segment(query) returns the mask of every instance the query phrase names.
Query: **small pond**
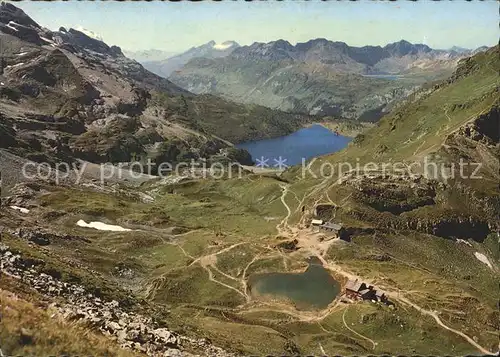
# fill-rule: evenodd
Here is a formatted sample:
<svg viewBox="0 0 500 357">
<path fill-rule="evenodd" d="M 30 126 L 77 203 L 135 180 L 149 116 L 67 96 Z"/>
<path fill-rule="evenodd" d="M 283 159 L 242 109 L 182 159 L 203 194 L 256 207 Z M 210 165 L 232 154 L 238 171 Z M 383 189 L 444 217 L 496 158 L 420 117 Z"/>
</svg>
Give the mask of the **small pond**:
<svg viewBox="0 0 500 357">
<path fill-rule="evenodd" d="M 294 303 L 298 309 L 308 310 L 325 308 L 337 297 L 340 292 L 340 285 L 321 264 L 317 258 L 310 258 L 308 268 L 302 273 L 267 273 L 257 274 L 250 276 L 248 284 L 249 284 L 252 295 L 256 297 L 263 295 L 269 295 L 277 297 L 275 298 L 287 299 Z"/>
</svg>

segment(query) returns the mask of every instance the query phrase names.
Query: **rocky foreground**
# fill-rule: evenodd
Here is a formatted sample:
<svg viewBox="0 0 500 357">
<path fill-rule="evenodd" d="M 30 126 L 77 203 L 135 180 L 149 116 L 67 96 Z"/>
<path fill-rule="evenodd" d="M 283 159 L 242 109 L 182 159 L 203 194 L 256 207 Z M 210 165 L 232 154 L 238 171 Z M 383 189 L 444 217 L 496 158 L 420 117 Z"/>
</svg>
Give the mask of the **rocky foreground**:
<svg viewBox="0 0 500 357">
<path fill-rule="evenodd" d="M 129 311 L 118 302 L 114 300 L 108 301 L 92 294 L 83 286 L 64 282 L 50 275 L 40 272 L 39 268 L 40 264 L 24 258 L 12 250 L 6 245 L 0 242 L 0 273 L 15 279 L 34 289 L 44 297 L 51 301 L 50 307 L 54 309 L 67 320 L 78 321 L 85 324 L 117 341 L 121 347 L 150 356 L 201 356 L 185 351 L 202 351 L 202 356 L 224 357 L 235 356 L 235 355 L 213 345 L 205 339 L 197 339 L 184 336 L 159 325 L 154 319 Z"/>
</svg>

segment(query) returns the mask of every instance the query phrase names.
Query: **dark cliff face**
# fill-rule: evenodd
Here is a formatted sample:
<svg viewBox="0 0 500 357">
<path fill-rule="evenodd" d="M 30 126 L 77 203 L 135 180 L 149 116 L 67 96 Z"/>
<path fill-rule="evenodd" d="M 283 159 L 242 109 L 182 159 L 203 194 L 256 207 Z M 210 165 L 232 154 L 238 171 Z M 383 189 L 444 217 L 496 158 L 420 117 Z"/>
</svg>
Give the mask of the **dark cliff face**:
<svg viewBox="0 0 500 357">
<path fill-rule="evenodd" d="M 84 49 L 93 51 L 114 57 L 123 56 L 121 49 L 117 46 L 109 46 L 102 41 L 92 38 L 80 31 L 70 28 L 68 32 L 62 27 L 58 32 L 54 33 L 54 38 L 57 43 L 64 43 L 71 46 L 73 49 L 78 50 Z"/>
<path fill-rule="evenodd" d="M 500 121 L 498 120 L 500 116 L 500 107 L 495 107 L 489 112 L 485 114 L 480 116 L 474 125 L 474 129 L 478 134 L 479 139 L 486 138 L 493 144 L 498 145 L 500 141 Z"/>
<path fill-rule="evenodd" d="M 2 2 L 0 5 L 0 22 L 6 24 L 12 21 L 18 24 L 28 27 L 34 27 L 38 29 L 41 29 L 40 25 L 39 25 L 27 15 L 24 11 L 10 3 Z"/>
<path fill-rule="evenodd" d="M 280 61 L 287 60 L 294 60 L 297 56 L 297 49 L 287 41 L 281 40 L 270 42 L 271 43 L 255 43 L 249 46 L 243 46 L 238 48 L 229 56 L 230 58 L 252 60 Z"/>
<path fill-rule="evenodd" d="M 13 147 L 17 145 L 17 142 L 15 138 L 16 134 L 13 128 L 10 127 L 2 123 L 0 125 L 0 148 L 6 148 Z M 6 120 L 5 119 L 1 114 L 0 116 L 0 121 Z"/>
<path fill-rule="evenodd" d="M 17 37 L 25 41 L 38 45 L 48 44 L 46 40 L 51 40 L 51 34 L 49 30 L 44 29 L 21 10 L 10 3 L 2 2 L 0 6 L 0 31 L 7 34 Z"/>
<path fill-rule="evenodd" d="M 62 27 L 56 32 L 52 32 L 43 28 L 33 20 L 22 10 L 9 3 L 2 3 L 0 9 L 0 25 L 3 32 L 16 36 L 26 41 L 41 45 L 51 43 L 48 41 L 54 41 L 59 44 L 64 44 L 69 48 L 83 50 L 81 49 L 90 50 L 104 54 L 115 56 L 123 56 L 120 48 L 116 46 L 109 46 L 102 41 L 92 38 L 81 32 L 72 28 L 68 31 Z"/>
<path fill-rule="evenodd" d="M 498 221 L 496 217 L 500 211 L 498 199 L 494 197 L 484 200 L 477 197 L 478 193 L 463 184 L 457 183 L 446 185 L 433 180 L 401 180 L 395 177 L 388 176 L 383 180 L 377 179 L 359 181 L 347 184 L 354 187 L 351 197 L 356 203 L 356 207 L 347 211 L 340 210 L 335 214 L 322 209 L 321 218 L 327 220 L 336 217 L 350 217 L 370 224 L 380 230 L 414 231 L 449 239 L 472 239 L 478 242 L 483 242 L 490 233 L 498 229 Z M 450 197 L 460 197 L 455 203 Z M 318 205 L 317 210 L 323 208 Z"/>
<path fill-rule="evenodd" d="M 379 46 L 365 46 L 357 48 L 355 47 L 350 48 L 349 55 L 352 58 L 356 61 L 365 64 L 369 66 L 373 66 L 381 60 L 385 58 L 389 57 L 388 51 L 386 49 Z"/>
<path fill-rule="evenodd" d="M 411 44 L 410 42 L 403 40 L 389 44 L 384 47 L 384 51 L 385 49 L 389 55 L 394 56 L 400 57 L 408 55 L 416 55 L 420 53 L 427 53 L 432 51 L 431 47 L 421 44 Z"/>
</svg>

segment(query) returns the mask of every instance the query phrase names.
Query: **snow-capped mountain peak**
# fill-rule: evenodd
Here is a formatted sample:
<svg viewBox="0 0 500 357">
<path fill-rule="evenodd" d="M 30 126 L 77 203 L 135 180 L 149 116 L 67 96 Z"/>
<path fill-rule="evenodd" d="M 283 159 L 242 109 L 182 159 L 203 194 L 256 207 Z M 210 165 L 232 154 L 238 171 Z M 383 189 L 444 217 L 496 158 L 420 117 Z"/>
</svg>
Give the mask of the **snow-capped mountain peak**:
<svg viewBox="0 0 500 357">
<path fill-rule="evenodd" d="M 103 40 L 102 36 L 95 32 L 84 28 L 81 26 L 77 26 L 75 29 L 94 39 L 101 41 L 103 41 Z"/>
<path fill-rule="evenodd" d="M 238 45 L 236 42 L 232 41 L 225 41 L 225 42 L 218 44 L 220 43 L 215 43 L 213 46 L 214 49 L 219 50 L 226 50 L 230 48 Z"/>
</svg>

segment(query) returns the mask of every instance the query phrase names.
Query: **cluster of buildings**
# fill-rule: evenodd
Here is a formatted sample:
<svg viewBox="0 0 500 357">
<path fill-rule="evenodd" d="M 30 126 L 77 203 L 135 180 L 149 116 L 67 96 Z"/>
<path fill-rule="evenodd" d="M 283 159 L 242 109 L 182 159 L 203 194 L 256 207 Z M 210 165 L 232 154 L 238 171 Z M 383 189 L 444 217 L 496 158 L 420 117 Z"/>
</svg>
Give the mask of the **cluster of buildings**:
<svg viewBox="0 0 500 357">
<path fill-rule="evenodd" d="M 357 279 L 351 279 L 346 282 L 343 296 L 344 295 L 347 299 L 356 301 L 363 300 L 367 300 L 377 302 L 381 302 L 387 305 L 395 305 L 389 301 L 384 291 L 378 289 L 372 285 L 368 285 L 364 282 Z M 321 219 L 315 218 L 310 221 L 310 226 L 313 231 L 326 233 L 334 238 L 337 238 L 349 241 L 347 232 L 345 228 L 343 228 L 342 224 L 324 221 Z M 315 210 L 315 216 L 318 217 L 318 206 Z M 330 208 L 327 207 L 323 209 Z"/>
<path fill-rule="evenodd" d="M 376 289 L 373 285 L 369 285 L 357 279 L 355 280 L 348 280 L 348 281 L 345 287 L 345 296 L 353 300 L 368 300 L 386 303 L 389 304 L 387 297 L 383 291 Z"/>
<path fill-rule="evenodd" d="M 343 225 L 329 222 L 324 222 L 323 220 L 319 219 L 312 219 L 311 224 L 313 230 L 327 232 L 332 234 L 335 236 L 340 238 L 342 230 L 342 226 Z"/>
</svg>

